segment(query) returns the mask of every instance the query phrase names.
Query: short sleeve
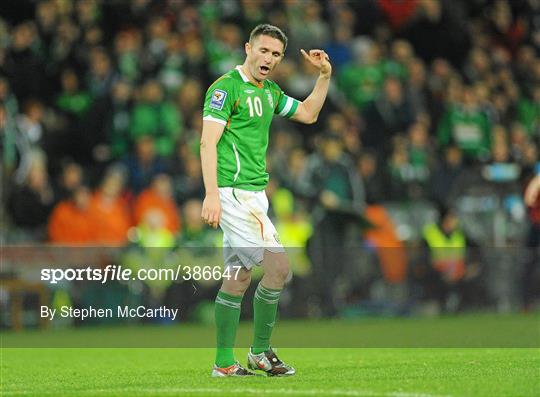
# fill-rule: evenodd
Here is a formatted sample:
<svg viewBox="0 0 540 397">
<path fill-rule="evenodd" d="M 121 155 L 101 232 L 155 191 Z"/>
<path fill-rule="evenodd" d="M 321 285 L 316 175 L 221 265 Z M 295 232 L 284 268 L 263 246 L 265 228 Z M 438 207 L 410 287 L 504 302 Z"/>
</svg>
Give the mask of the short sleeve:
<svg viewBox="0 0 540 397">
<path fill-rule="evenodd" d="M 212 84 L 206 93 L 203 110 L 203 120 L 212 121 L 225 125 L 231 116 L 232 114 L 234 100 L 234 96 L 232 90 L 233 86 L 230 78 L 224 77 Z"/>
<path fill-rule="evenodd" d="M 289 118 L 293 116 L 297 109 L 299 104 L 299 101 L 283 93 L 283 91 L 280 91 L 280 94 L 277 107 L 275 109 L 274 113 L 284 117 Z"/>
</svg>

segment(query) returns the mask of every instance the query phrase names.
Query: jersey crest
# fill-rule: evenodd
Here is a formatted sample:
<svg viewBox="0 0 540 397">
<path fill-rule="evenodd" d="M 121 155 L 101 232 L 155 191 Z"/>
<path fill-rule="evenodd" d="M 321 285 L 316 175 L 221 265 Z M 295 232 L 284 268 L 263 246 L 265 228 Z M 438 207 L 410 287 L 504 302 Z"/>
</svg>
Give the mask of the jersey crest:
<svg viewBox="0 0 540 397">
<path fill-rule="evenodd" d="M 269 89 L 266 89 L 265 91 L 267 95 L 269 103 L 272 108 L 274 108 L 274 105 L 273 98 Z"/>
</svg>

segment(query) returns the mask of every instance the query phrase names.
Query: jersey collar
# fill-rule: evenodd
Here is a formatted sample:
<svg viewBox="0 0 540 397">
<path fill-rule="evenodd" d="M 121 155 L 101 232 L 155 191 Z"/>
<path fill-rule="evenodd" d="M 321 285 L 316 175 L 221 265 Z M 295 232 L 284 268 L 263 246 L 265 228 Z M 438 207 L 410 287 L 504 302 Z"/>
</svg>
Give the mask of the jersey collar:
<svg viewBox="0 0 540 397">
<path fill-rule="evenodd" d="M 244 82 L 250 82 L 250 81 L 246 75 L 244 73 L 241 68 L 241 65 L 237 65 L 236 68 L 238 71 L 241 77 Z"/>
<path fill-rule="evenodd" d="M 237 65 L 235 69 L 238 71 L 243 81 L 246 82 L 250 83 L 258 87 L 258 88 L 262 88 L 264 84 L 263 82 L 256 84 L 250 81 L 249 79 L 242 70 L 241 67 L 241 65 Z"/>
</svg>

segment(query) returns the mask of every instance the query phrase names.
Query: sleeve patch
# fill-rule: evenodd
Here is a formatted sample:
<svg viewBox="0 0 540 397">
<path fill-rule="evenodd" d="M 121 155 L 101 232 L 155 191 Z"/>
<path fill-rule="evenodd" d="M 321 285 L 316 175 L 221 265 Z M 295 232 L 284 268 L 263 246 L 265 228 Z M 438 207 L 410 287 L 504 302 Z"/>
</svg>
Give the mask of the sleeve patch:
<svg viewBox="0 0 540 397">
<path fill-rule="evenodd" d="M 211 100 L 209 106 L 209 108 L 217 110 L 222 110 L 227 96 L 227 92 L 223 90 L 219 89 L 215 89 L 212 94 Z"/>
</svg>

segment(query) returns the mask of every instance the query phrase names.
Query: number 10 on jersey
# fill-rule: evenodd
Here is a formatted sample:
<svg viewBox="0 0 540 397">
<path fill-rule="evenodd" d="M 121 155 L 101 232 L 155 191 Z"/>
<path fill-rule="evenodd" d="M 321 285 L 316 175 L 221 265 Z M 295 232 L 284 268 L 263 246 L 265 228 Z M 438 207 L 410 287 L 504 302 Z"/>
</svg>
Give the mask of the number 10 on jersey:
<svg viewBox="0 0 540 397">
<path fill-rule="evenodd" d="M 252 98 L 253 97 L 248 97 L 246 101 L 249 108 L 250 117 L 254 117 L 254 113 L 258 115 L 257 116 L 261 117 L 262 115 L 262 103 L 260 97 L 256 97 Z"/>
</svg>

